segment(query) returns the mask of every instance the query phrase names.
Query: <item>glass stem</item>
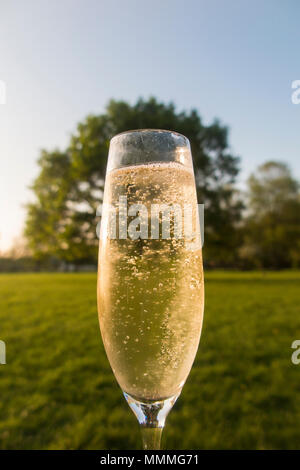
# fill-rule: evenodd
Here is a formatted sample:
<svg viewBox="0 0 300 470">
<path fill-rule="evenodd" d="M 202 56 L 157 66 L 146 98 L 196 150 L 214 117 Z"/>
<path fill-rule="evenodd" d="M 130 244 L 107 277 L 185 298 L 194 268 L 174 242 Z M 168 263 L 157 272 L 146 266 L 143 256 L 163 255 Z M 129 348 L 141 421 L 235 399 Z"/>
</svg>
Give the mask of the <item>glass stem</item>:
<svg viewBox="0 0 300 470">
<path fill-rule="evenodd" d="M 140 425 L 143 443 L 143 450 L 159 450 L 161 441 L 162 431 L 165 424 L 166 417 L 176 401 L 180 393 L 169 398 L 162 400 L 150 401 L 152 400 L 143 400 L 141 401 L 124 392 L 124 395 L 127 402 L 137 418 Z"/>
<path fill-rule="evenodd" d="M 163 428 L 161 427 L 151 427 L 141 426 L 140 428 L 141 430 L 143 446 L 143 450 L 160 450 L 161 446 L 161 440 Z"/>
</svg>

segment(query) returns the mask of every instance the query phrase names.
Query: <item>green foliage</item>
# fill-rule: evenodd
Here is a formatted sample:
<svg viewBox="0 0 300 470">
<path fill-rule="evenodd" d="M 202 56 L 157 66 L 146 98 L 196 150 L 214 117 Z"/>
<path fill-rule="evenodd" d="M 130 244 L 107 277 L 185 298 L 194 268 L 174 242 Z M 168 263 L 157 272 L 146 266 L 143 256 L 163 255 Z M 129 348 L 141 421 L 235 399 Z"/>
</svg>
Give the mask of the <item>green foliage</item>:
<svg viewBox="0 0 300 470">
<path fill-rule="evenodd" d="M 300 201 L 299 184 L 292 176 L 287 166 L 283 163 L 270 161 L 259 167 L 257 172 L 249 177 L 248 184 L 249 189 L 248 193 L 249 201 L 248 207 L 249 213 L 244 226 L 244 242 L 242 254 L 253 266 L 275 268 L 296 267 L 300 265 Z"/>
<path fill-rule="evenodd" d="M 137 422 L 125 401 L 116 383 L 104 352 L 99 331 L 95 298 L 96 274 L 12 274 L 0 276 L 0 339 L 6 341 L 7 365 L 0 365 L 0 414 L 0 449 L 139 449 L 141 444 Z M 281 449 L 299 448 L 300 436 L 299 366 L 291 364 L 291 342 L 299 338 L 300 322 L 298 307 L 300 272 L 274 273 L 230 273 L 216 272 L 206 274 L 206 303 L 203 333 L 195 363 L 181 396 L 169 416 L 163 440 L 166 448 L 189 449 L 226 448 Z"/>
<path fill-rule="evenodd" d="M 25 232 L 34 255 L 39 258 L 54 256 L 62 260 L 78 263 L 95 262 L 97 258 L 96 217 L 96 210 L 102 199 L 106 164 L 110 138 L 117 133 L 132 129 L 145 128 L 158 128 L 175 130 L 187 136 L 190 140 L 193 154 L 199 203 L 205 203 L 205 229 L 207 234 L 205 254 L 208 262 L 228 264 L 234 259 L 233 251 L 235 240 L 234 225 L 239 220 L 241 209 L 241 202 L 237 200 L 233 184 L 238 171 L 238 158 L 229 153 L 227 128 L 223 126 L 217 121 L 208 126 L 204 125 L 196 111 L 177 113 L 173 104 L 159 103 L 154 97 L 147 100 L 140 99 L 133 105 L 120 101 L 111 100 L 103 115 L 90 116 L 77 126 L 77 130 L 70 140 L 70 144 L 65 152 L 54 151 L 50 152 L 43 151 L 39 161 L 40 173 L 32 187 L 37 200 L 28 206 L 28 214 Z"/>
</svg>

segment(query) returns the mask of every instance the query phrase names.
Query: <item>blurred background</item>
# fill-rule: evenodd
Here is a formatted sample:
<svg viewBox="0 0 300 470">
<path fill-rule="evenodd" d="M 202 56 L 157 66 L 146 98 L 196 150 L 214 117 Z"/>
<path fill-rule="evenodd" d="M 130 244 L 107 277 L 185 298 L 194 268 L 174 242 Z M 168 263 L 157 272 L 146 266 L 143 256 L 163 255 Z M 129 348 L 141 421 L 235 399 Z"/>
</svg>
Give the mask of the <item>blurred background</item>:
<svg viewBox="0 0 300 470">
<path fill-rule="evenodd" d="M 139 447 L 138 426 L 113 377 L 100 340 L 96 306 L 97 222 L 96 209 L 101 204 L 110 137 L 125 130 L 150 127 L 175 130 L 187 136 L 191 142 L 199 203 L 205 204 L 205 240 L 203 253 L 206 276 L 206 304 L 203 334 L 195 363 L 181 397 L 170 415 L 164 438 L 166 448 L 190 449 L 219 448 L 299 448 L 300 390 L 300 367 L 291 362 L 291 343 L 300 337 L 299 297 L 300 277 L 300 168 L 299 149 L 300 93 L 291 85 L 300 78 L 298 55 L 300 2 L 296 1 L 197 0 L 136 1 L 106 0 L 0 1 L 0 80 L 2 87 L 0 110 L 0 339 L 6 342 L 7 365 L 0 365 L 0 449 L 86 449 L 122 449 Z"/>
</svg>

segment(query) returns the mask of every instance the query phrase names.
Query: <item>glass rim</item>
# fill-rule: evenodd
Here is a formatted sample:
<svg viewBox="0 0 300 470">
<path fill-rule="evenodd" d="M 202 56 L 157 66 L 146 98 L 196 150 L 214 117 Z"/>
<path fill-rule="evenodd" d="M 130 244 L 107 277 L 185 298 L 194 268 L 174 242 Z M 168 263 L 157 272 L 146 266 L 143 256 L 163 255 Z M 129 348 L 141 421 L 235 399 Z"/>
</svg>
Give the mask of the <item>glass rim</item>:
<svg viewBox="0 0 300 470">
<path fill-rule="evenodd" d="M 156 128 L 142 128 L 140 129 L 134 129 L 121 132 L 113 136 L 110 140 L 110 142 L 111 142 L 116 138 L 122 135 L 124 135 L 134 133 L 153 132 L 161 133 L 165 133 L 174 134 L 179 136 L 183 138 L 189 142 L 189 140 L 186 136 L 179 132 L 171 130 Z"/>
</svg>

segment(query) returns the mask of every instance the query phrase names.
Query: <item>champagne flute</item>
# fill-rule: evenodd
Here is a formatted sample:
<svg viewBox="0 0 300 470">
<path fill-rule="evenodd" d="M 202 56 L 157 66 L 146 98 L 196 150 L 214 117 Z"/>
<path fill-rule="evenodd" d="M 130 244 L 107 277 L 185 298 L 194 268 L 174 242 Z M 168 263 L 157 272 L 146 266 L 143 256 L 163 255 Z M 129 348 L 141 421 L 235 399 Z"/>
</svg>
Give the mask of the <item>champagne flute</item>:
<svg viewBox="0 0 300 470">
<path fill-rule="evenodd" d="M 190 371 L 198 348 L 203 320 L 204 294 L 200 227 L 198 214 L 195 182 L 190 145 L 187 137 L 172 131 L 144 129 L 117 134 L 110 143 L 101 222 L 99 253 L 98 286 L 98 307 L 100 328 L 105 350 L 114 374 L 129 405 L 138 419 L 141 429 L 144 449 L 159 449 L 162 431 L 167 416 L 179 395 Z"/>
</svg>

